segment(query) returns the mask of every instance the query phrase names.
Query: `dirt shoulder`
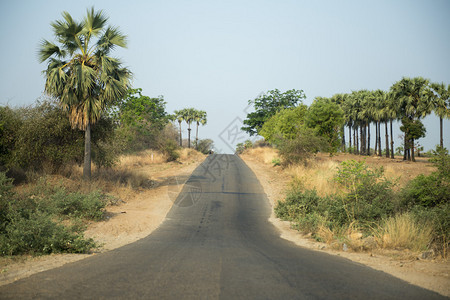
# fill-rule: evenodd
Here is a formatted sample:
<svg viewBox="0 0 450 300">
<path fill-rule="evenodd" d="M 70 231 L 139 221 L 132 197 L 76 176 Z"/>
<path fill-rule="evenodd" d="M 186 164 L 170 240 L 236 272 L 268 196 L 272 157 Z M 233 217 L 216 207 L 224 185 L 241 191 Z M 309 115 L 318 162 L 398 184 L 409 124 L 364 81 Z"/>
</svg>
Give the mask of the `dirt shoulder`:
<svg viewBox="0 0 450 300">
<path fill-rule="evenodd" d="M 4 285 L 40 272 L 61 266 L 65 264 L 79 260 L 129 244 L 147 236 L 159 227 L 173 204 L 174 199 L 195 168 L 203 161 L 203 157 L 198 157 L 185 161 L 181 164 L 174 163 L 140 167 L 139 171 L 145 174 L 155 184 L 154 188 L 134 190 L 127 188 L 115 188 L 114 194 L 122 200 L 116 205 L 107 207 L 107 220 L 90 224 L 85 234 L 86 237 L 91 237 L 103 246 L 92 254 L 58 254 L 36 257 L 21 257 L 13 259 L 0 259 L 0 285 Z"/>
<path fill-rule="evenodd" d="M 425 260 L 420 260 L 414 255 L 407 255 L 407 253 L 374 251 L 370 253 L 352 252 L 337 251 L 329 248 L 327 244 L 317 242 L 306 236 L 291 228 L 289 223 L 276 218 L 272 209 L 272 214 L 269 220 L 280 231 L 280 237 L 293 242 L 298 245 L 310 249 L 325 252 L 333 255 L 337 255 L 387 273 L 413 284 L 439 293 L 446 296 L 450 296 L 450 265 L 449 261 Z M 256 175 L 271 203 L 272 207 L 280 200 L 284 199 L 286 189 L 291 179 L 290 176 L 286 175 L 279 167 L 274 167 L 270 164 L 267 164 L 245 154 L 240 156 Z M 408 257 L 401 259 L 399 257 Z"/>
</svg>

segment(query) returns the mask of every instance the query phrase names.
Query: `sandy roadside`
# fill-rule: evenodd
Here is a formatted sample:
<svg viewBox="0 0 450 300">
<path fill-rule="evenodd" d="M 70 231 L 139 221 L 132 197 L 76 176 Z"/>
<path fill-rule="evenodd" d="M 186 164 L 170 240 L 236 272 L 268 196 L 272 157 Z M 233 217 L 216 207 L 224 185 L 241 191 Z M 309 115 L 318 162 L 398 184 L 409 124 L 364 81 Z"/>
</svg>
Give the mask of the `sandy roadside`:
<svg viewBox="0 0 450 300">
<path fill-rule="evenodd" d="M 332 255 L 337 255 L 365 265 L 392 275 L 405 281 L 424 288 L 435 291 L 443 295 L 450 297 L 450 265 L 449 261 L 424 260 L 419 260 L 415 258 L 401 260 L 395 259 L 378 252 L 366 253 L 337 251 L 329 248 L 326 244 L 317 242 L 303 235 L 296 230 L 290 228 L 289 222 L 283 221 L 275 217 L 272 209 L 272 214 L 269 220 L 280 231 L 280 237 L 293 242 L 298 245 L 307 248 L 328 253 Z M 265 164 L 247 155 L 242 155 L 241 157 L 256 175 L 270 201 L 272 208 L 277 201 L 284 198 L 286 188 L 291 178 L 281 172 L 280 168 L 275 168 L 268 164 Z"/>
<path fill-rule="evenodd" d="M 46 256 L 22 258 L 19 262 L 9 261 L 0 266 L 0 285 L 4 285 L 40 272 L 54 268 L 123 246 L 136 241 L 149 235 L 161 224 L 173 204 L 175 194 L 181 190 L 190 175 L 203 159 L 198 159 L 178 165 L 173 163 L 170 168 L 155 172 L 151 172 L 148 176 L 160 184 L 156 188 L 134 191 L 126 189 L 119 190 L 120 198 L 124 201 L 119 205 L 107 207 L 108 220 L 91 224 L 85 233 L 85 237 L 91 237 L 103 246 L 97 251 L 91 254 L 55 254 Z M 166 180 L 177 178 L 178 185 L 173 184 L 174 180 L 171 180 L 170 191 Z"/>
</svg>

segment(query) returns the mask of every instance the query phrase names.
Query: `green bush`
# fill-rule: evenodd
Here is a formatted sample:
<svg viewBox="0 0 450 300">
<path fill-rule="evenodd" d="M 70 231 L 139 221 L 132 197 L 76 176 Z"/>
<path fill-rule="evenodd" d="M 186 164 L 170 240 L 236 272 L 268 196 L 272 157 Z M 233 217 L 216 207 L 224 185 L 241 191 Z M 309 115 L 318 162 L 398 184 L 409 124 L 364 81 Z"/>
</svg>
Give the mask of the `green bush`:
<svg viewBox="0 0 450 300">
<path fill-rule="evenodd" d="M 35 254 L 41 254 L 65 252 L 74 253 L 84 253 L 97 246 L 92 239 L 84 239 L 82 232 L 84 228 L 82 220 L 101 220 L 106 202 L 105 196 L 97 192 L 84 195 L 80 193 L 68 193 L 63 187 L 54 187 L 41 183 L 27 195 L 18 195 L 12 191 L 12 181 L 6 177 L 5 172 L 0 172 L 0 255 Z"/>
<path fill-rule="evenodd" d="M 327 144 L 325 139 L 314 134 L 313 130 L 304 128 L 298 131 L 299 133 L 295 139 L 279 139 L 278 143 L 278 147 L 280 155 L 282 159 L 282 165 L 285 166 L 292 164 L 304 163 L 314 154 L 322 150 L 327 148 Z"/>
</svg>

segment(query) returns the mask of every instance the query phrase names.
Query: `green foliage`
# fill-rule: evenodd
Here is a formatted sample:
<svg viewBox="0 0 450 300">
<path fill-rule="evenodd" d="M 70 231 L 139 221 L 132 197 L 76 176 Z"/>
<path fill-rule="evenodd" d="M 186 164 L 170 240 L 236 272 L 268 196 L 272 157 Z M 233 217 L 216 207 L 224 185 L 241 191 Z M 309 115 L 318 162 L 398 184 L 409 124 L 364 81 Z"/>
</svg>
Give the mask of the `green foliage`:
<svg viewBox="0 0 450 300">
<path fill-rule="evenodd" d="M 281 164 L 281 159 L 277 157 L 273 159 L 272 160 L 272 164 L 275 166 L 280 166 Z"/>
<path fill-rule="evenodd" d="M 212 150 L 214 146 L 214 144 L 213 140 L 209 139 L 203 139 L 198 142 L 197 149 L 198 151 L 204 154 L 209 154 Z"/>
<path fill-rule="evenodd" d="M 352 160 L 342 162 L 335 177 L 335 181 L 343 188 L 344 193 L 340 198 L 344 210 L 345 210 L 348 224 L 355 221 L 362 222 L 367 222 L 380 219 L 389 215 L 394 209 L 393 199 L 394 195 L 392 188 L 393 184 L 385 178 L 383 168 L 379 168 L 374 170 L 370 169 L 364 162 L 359 162 Z"/>
<path fill-rule="evenodd" d="M 179 151 L 178 153 L 179 147 L 174 139 L 166 139 L 163 143 L 159 148 L 167 157 L 167 161 L 169 162 L 172 161 L 176 161 L 180 156 Z"/>
<path fill-rule="evenodd" d="M 1 108 L 0 111 L 5 112 L 10 116 L 5 119 L 4 125 L 7 121 L 15 126 L 2 126 L 4 136 L 8 138 L 1 139 L 3 152 L 1 158 L 6 168 L 17 174 L 16 179 L 20 174 L 20 169 L 54 173 L 60 171 L 63 167 L 74 163 L 81 164 L 83 160 L 84 146 L 84 135 L 82 131 L 72 128 L 66 114 L 52 101 L 37 102 L 34 106 L 24 108 L 12 109 L 8 107 Z M 115 139 L 112 120 L 107 118 L 101 118 L 93 128 L 92 141 L 93 161 L 99 167 L 112 165 L 116 159 L 118 153 L 111 150 L 109 144 Z M 11 121 L 13 116 L 16 121 Z"/>
<path fill-rule="evenodd" d="M 403 119 L 402 117 L 402 126 L 400 126 L 400 130 L 406 134 L 406 138 L 409 140 L 413 139 L 416 140 L 425 137 L 426 132 L 426 128 L 420 120 L 412 120 L 408 117 L 404 117 Z"/>
<path fill-rule="evenodd" d="M 249 100 L 249 104 L 254 104 L 255 112 L 247 113 L 247 118 L 243 121 L 244 125 L 241 129 L 251 135 L 259 134 L 259 131 L 267 120 L 281 110 L 287 108 L 294 108 L 306 97 L 303 90 L 289 90 L 283 93 L 276 89 L 267 92 L 252 100 Z"/>
<path fill-rule="evenodd" d="M 433 157 L 429 160 L 436 166 L 437 171 L 427 176 L 422 174 L 410 181 L 402 191 L 402 205 L 406 207 L 421 206 L 427 208 L 438 207 L 450 202 L 450 160 L 447 149 L 438 147 L 433 153 Z"/>
<path fill-rule="evenodd" d="M 344 124 L 344 113 L 340 106 L 336 103 L 327 98 L 317 97 L 309 108 L 305 121 L 306 126 L 315 130 L 316 134 L 325 138 L 328 143 L 330 153 L 335 153 L 341 144 L 340 136 L 341 134 L 341 129 Z"/>
<path fill-rule="evenodd" d="M 304 118 L 307 112 L 307 106 L 302 104 L 294 108 L 283 109 L 278 112 L 273 116 L 266 121 L 262 127 L 259 133 L 268 142 L 273 144 L 277 144 L 280 139 L 287 139 L 291 140 L 295 138 L 298 134 L 300 130 L 304 123 Z"/>
<path fill-rule="evenodd" d="M 112 107 L 110 113 L 113 117 L 114 121 L 119 125 L 117 132 L 122 141 L 123 150 L 132 152 L 139 151 L 146 149 L 157 149 L 157 142 L 163 130 L 169 121 L 169 117 L 165 109 L 165 102 L 162 96 L 155 98 L 151 98 L 142 94 L 142 89 L 129 89 L 126 97 L 117 101 L 116 106 Z"/>
<path fill-rule="evenodd" d="M 235 152 L 236 154 L 240 154 L 244 152 L 245 148 L 244 144 L 242 143 L 238 143 L 236 146 L 236 150 Z"/>
<path fill-rule="evenodd" d="M 4 166 L 9 164 L 12 157 L 12 153 L 14 149 L 15 142 L 18 137 L 18 133 L 17 129 L 22 126 L 22 119 L 19 112 L 7 106 L 3 107 L 0 107 L 0 168 L 2 165 Z"/>
<path fill-rule="evenodd" d="M 5 173 L 0 172 L 0 255 L 37 254 L 42 254 L 66 252 L 71 253 L 84 253 L 97 246 L 92 239 L 85 239 L 82 233 L 83 229 L 82 220 L 101 220 L 103 216 L 103 211 L 107 201 L 106 197 L 98 192 L 94 192 L 86 195 L 79 193 L 70 193 L 60 186 L 52 187 L 42 182 L 27 195 L 19 195 L 13 192 L 11 180 L 6 177 Z"/>
<path fill-rule="evenodd" d="M 280 140 L 278 145 L 279 153 L 282 159 L 282 165 L 286 166 L 292 164 L 297 164 L 303 162 L 303 163 L 314 154 L 321 150 L 326 149 L 327 145 L 325 139 L 316 135 L 311 129 L 303 128 L 299 130 L 295 139 L 288 139 Z"/>
</svg>

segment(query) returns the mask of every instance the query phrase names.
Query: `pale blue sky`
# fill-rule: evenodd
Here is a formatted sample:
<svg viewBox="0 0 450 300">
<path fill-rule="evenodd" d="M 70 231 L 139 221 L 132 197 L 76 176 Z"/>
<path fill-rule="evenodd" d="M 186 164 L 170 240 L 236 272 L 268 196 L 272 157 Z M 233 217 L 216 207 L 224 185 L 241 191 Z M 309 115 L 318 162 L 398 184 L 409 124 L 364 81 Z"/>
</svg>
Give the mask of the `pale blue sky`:
<svg viewBox="0 0 450 300">
<path fill-rule="evenodd" d="M 336 93 L 345 93 L 361 89 L 387 89 L 404 76 L 422 76 L 434 82 L 450 83 L 450 0 L 401 1 L 146 1 L 60 1 L 2 1 L 0 3 L 0 28 L 2 67 L 0 73 L 0 103 L 15 106 L 31 104 L 43 94 L 44 80 L 40 72 L 46 67 L 36 59 L 37 46 L 42 38 L 53 40 L 50 22 L 61 18 L 61 11 L 68 11 L 75 19 L 81 19 L 89 6 L 104 10 L 110 18 L 109 23 L 118 26 L 129 38 L 128 48 L 115 51 L 114 55 L 121 58 L 134 74 L 133 86 L 142 88 L 145 95 L 153 96 L 164 95 L 169 113 L 188 106 L 208 111 L 208 125 L 200 129 L 201 138 L 212 138 L 220 152 L 232 152 L 227 143 L 232 146 L 246 136 L 233 134 L 233 129 L 240 127 L 240 120 L 245 118 L 247 101 L 256 97 L 262 92 L 277 88 L 283 91 L 289 89 L 303 89 L 308 98 L 304 102 L 309 105 L 316 96 L 329 97 Z M 427 137 L 419 141 L 429 149 L 438 143 L 438 120 L 432 116 L 424 120 L 428 130 Z M 450 121 L 445 121 L 446 147 L 450 146 Z M 396 135 L 396 147 L 401 144 Z"/>
</svg>

